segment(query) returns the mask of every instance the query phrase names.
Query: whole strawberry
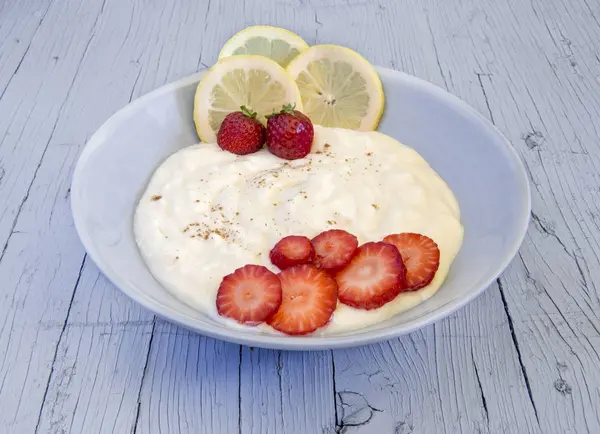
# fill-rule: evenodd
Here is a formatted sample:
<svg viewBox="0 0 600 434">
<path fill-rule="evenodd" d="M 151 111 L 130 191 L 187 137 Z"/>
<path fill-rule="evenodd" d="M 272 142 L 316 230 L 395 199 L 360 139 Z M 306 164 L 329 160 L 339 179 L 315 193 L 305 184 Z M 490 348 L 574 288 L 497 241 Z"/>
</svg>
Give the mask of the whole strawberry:
<svg viewBox="0 0 600 434">
<path fill-rule="evenodd" d="M 283 106 L 282 110 L 269 116 L 267 124 L 267 145 L 269 150 L 278 157 L 290 160 L 303 158 L 310 152 L 314 135 L 314 131 L 312 123 L 308 117 L 302 113 L 294 109 L 295 105 L 288 104 Z"/>
<path fill-rule="evenodd" d="M 256 118 L 257 114 L 250 111 L 246 106 L 241 106 L 241 111 L 229 113 L 224 119 L 217 134 L 217 143 L 222 149 L 238 155 L 244 155 L 256 152 L 261 149 L 265 142 L 265 128 Z"/>
</svg>

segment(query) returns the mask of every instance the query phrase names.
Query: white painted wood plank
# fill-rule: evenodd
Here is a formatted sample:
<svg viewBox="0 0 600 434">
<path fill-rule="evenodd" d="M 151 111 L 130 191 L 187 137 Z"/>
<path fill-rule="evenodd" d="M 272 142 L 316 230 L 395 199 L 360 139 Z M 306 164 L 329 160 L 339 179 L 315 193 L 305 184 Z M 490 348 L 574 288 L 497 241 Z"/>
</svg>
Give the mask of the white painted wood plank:
<svg viewBox="0 0 600 434">
<path fill-rule="evenodd" d="M 519 360 L 520 355 L 515 349 L 511 334 L 510 326 L 505 317 L 495 312 L 502 308 L 497 285 L 493 285 L 486 293 L 467 306 L 464 310 L 435 325 L 437 374 L 441 388 L 442 403 L 446 398 L 458 408 L 459 421 L 462 432 L 519 433 L 541 433 L 535 410 L 528 395 L 527 386 Z M 465 405 L 460 401 L 463 395 L 474 401 L 479 394 L 479 408 L 483 410 L 484 419 L 478 420 L 471 417 L 472 405 Z M 462 392 L 453 398 L 452 388 L 448 388 L 447 378 L 452 379 L 452 384 Z M 468 375 L 456 370 L 454 366 L 461 366 Z M 467 417 L 461 418 L 464 413 Z"/>
<path fill-rule="evenodd" d="M 76 433 L 122 433 L 131 432 L 136 420 L 138 408 L 138 397 L 153 329 L 153 316 L 127 299 L 124 295 L 116 293 L 113 285 L 102 276 L 89 259 L 84 266 L 70 310 L 69 318 L 61 337 L 52 368 L 52 375 L 38 425 L 37 432 Z"/>
<path fill-rule="evenodd" d="M 10 244 L 0 264 L 0 319 L 0 347 L 3 353 L 0 368 L 0 424 L 13 432 L 33 432 L 36 425 L 57 343 L 79 271 L 82 264 L 83 250 L 72 227 L 68 197 L 68 190 L 70 182 L 70 167 L 76 159 L 77 149 L 71 146 L 55 146 L 47 153 L 45 162 L 38 170 L 38 183 L 30 189 L 29 199 L 24 205 Z"/>
<path fill-rule="evenodd" d="M 434 330 L 432 326 L 421 332 L 414 333 L 405 338 L 365 347 L 335 352 L 337 414 L 339 431 L 343 433 L 388 432 L 410 432 L 429 433 L 444 432 L 445 427 L 451 428 L 449 432 L 461 432 L 457 428 L 458 419 L 449 414 L 444 418 L 441 392 L 436 370 Z M 473 405 L 471 412 L 473 417 L 481 422 L 484 417 L 480 401 L 476 397 L 465 401 Z"/>
<path fill-rule="evenodd" d="M 335 426 L 335 408 L 333 368 L 331 352 L 322 351 L 318 352 L 281 352 L 281 366 L 283 397 L 282 395 L 283 409 L 284 432 L 299 433 L 315 432 L 320 434 L 333 433 Z"/>
<path fill-rule="evenodd" d="M 276 434 L 283 431 L 283 416 L 282 412 L 283 402 L 283 385 L 281 352 L 243 346 L 241 350 L 240 383 L 240 431 L 245 434 Z"/>
<path fill-rule="evenodd" d="M 526 162 L 533 184 L 533 223 L 519 257 L 501 279 L 513 330 L 543 432 L 572 433 L 599 431 L 600 378 L 597 373 L 600 330 L 598 293 L 594 283 L 598 268 L 597 195 L 597 168 L 599 145 L 597 120 L 600 114 L 598 97 L 600 68 L 593 55 L 598 49 L 599 26 L 593 9 L 585 2 L 474 2 L 464 2 L 462 8 L 438 7 L 429 9 L 439 50 L 441 66 L 455 76 L 479 72 L 495 123 L 507 134 Z M 449 40 L 448 33 L 458 36 Z"/>
<path fill-rule="evenodd" d="M 0 201 L 3 205 L 0 215 L 0 257 L 5 253 L 7 243 L 15 224 L 17 216 L 39 167 L 39 163 L 51 141 L 60 116 L 65 114 L 64 104 L 70 93 L 76 75 L 94 37 L 103 3 L 96 1 L 81 2 L 77 0 L 53 1 L 35 34 L 25 56 L 3 92 L 0 101 L 0 152 L 0 165 L 3 174 L 0 184 Z"/>
<path fill-rule="evenodd" d="M 0 100 L 5 90 L 19 68 L 23 59 L 28 53 L 31 43 L 37 32 L 46 14 L 51 3 L 51 0 L 45 0 L 41 1 L 29 1 L 25 2 L 9 1 L 5 1 L 0 4 Z"/>
<path fill-rule="evenodd" d="M 356 349 L 334 352 L 338 411 L 338 426 L 347 433 L 393 432 L 408 433 L 472 432 L 477 433 L 540 433 L 528 396 L 506 321 L 498 317 L 497 322 L 479 321 L 478 318 L 494 318 L 495 290 L 491 289 L 462 311 L 437 324 L 405 337 L 380 344 Z"/>
<path fill-rule="evenodd" d="M 147 373 L 140 396 L 140 412 L 135 433 L 164 433 L 169 432 L 203 434 L 238 432 L 239 420 L 239 380 L 240 346 L 204 337 L 171 324 L 160 321 L 156 325 L 148 362 Z"/>
<path fill-rule="evenodd" d="M 86 89 L 93 89 L 98 82 L 93 64 L 86 70 L 81 57 L 94 51 L 90 37 L 92 25 L 78 34 L 72 34 L 70 38 L 87 40 L 91 43 L 79 52 L 80 56 L 69 68 L 61 68 L 65 75 L 62 79 L 71 80 L 83 70 L 87 78 L 77 83 L 62 83 L 60 77 L 54 77 L 57 83 L 45 83 L 44 70 L 24 67 L 25 61 L 19 71 L 28 74 L 32 83 L 42 82 L 42 87 L 49 85 L 65 90 L 60 110 L 55 107 L 54 95 L 41 91 L 31 101 L 34 106 L 31 110 L 46 108 L 48 116 L 57 117 L 51 130 L 39 131 L 39 120 L 29 114 L 14 114 L 13 123 L 22 123 L 24 130 L 35 132 L 37 138 L 43 138 L 42 149 L 33 149 L 44 159 L 35 169 L 35 178 L 19 208 L 21 212 L 5 248 L 0 266 L 0 273 L 4 284 L 0 290 L 4 298 L 12 301 L 2 305 L 4 322 L 0 336 L 5 352 L 1 369 L 3 380 L 0 395 L 1 417 L 14 432 L 31 432 L 36 427 L 54 360 L 57 356 L 56 345 L 61 336 L 83 258 L 83 252 L 72 226 L 68 196 L 71 173 L 79 148 L 72 143 L 82 143 L 96 119 L 91 115 L 81 122 L 68 117 L 58 118 L 61 113 L 77 113 L 76 106 L 95 107 L 103 117 L 103 110 L 108 113 L 128 100 L 135 76 L 129 82 L 121 81 L 125 88 L 112 88 L 113 92 L 98 87 L 92 99 Z M 93 4 L 83 11 L 74 6 L 70 9 L 49 10 L 48 17 L 54 20 L 53 25 L 68 27 L 72 21 L 100 23 L 101 4 L 94 12 Z M 19 150 L 14 159 L 11 153 L 5 162 L 31 164 L 25 160 L 33 157 L 25 152 L 34 136 L 25 135 L 14 139 Z M 102 330 L 91 329 L 79 330 L 80 337 L 84 334 L 92 341 L 102 339 Z M 52 139 L 55 132 L 69 131 L 65 138 L 71 141 L 55 143 Z M 75 375 L 76 370 L 69 375 L 69 384 L 84 384 Z M 104 64 L 107 51 L 99 50 L 96 63 Z M 18 72 L 0 105 L 5 103 L 10 91 L 20 77 Z M 52 426 L 64 424 L 64 420 L 49 418 Z M 68 366 L 68 360 L 58 358 L 59 366 Z M 72 55 L 70 47 L 57 47 L 58 51 L 63 50 Z M 49 38 L 50 45 L 47 49 L 57 43 L 57 38 Z M 40 246 L 53 246 L 51 251 L 40 250 Z M 59 375 L 58 384 L 57 400 L 60 395 L 61 385 Z M 15 400 L 14 395 L 28 397 L 22 400 Z M 71 355 L 64 345 L 65 359 Z M 29 53 L 37 49 L 34 41 Z M 85 377 L 86 371 L 80 370 L 81 376 Z M 106 35 L 116 33 L 107 29 Z M 76 53 L 77 45 L 71 47 Z M 45 102 L 38 99 L 45 96 Z M 65 41 L 72 45 L 68 37 Z"/>
<path fill-rule="evenodd" d="M 241 432 L 257 434 L 280 433 L 298 434 L 309 433 L 334 433 L 336 428 L 333 377 L 331 351 L 311 352 L 288 352 L 242 347 L 240 383 Z"/>
</svg>

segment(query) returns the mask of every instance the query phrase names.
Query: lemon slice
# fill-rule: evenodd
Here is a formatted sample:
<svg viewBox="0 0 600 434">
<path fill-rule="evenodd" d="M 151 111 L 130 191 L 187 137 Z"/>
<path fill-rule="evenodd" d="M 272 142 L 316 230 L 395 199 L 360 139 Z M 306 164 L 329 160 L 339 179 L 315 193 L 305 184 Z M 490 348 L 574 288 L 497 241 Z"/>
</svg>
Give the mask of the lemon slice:
<svg viewBox="0 0 600 434">
<path fill-rule="evenodd" d="M 384 95 L 382 85 L 378 75 L 371 64 L 356 52 L 344 47 L 332 45 L 316 45 L 301 53 L 288 65 L 287 70 L 296 81 L 302 97 L 304 112 L 314 123 L 329 127 L 339 127 L 363 131 L 376 130 L 384 108 Z"/>
<path fill-rule="evenodd" d="M 225 116 L 231 112 L 239 110 L 244 105 L 251 110 L 258 113 L 258 119 L 266 125 L 265 115 L 272 114 L 274 110 L 280 110 L 283 104 L 295 103 L 298 110 L 302 109 L 301 98 L 297 85 L 285 69 L 274 61 L 262 56 L 252 55 L 237 55 L 222 59 L 206 72 L 197 86 L 194 103 L 194 120 L 199 137 L 204 142 L 216 142 L 216 135 Z"/>
<path fill-rule="evenodd" d="M 275 61 L 284 67 L 301 52 L 309 48 L 308 44 L 299 36 L 292 32 L 282 28 L 267 26 L 253 26 L 240 31 L 228 40 L 222 49 L 219 55 L 219 59 L 235 55 L 242 55 L 246 54 L 255 55 L 261 55 L 269 58 Z"/>
</svg>

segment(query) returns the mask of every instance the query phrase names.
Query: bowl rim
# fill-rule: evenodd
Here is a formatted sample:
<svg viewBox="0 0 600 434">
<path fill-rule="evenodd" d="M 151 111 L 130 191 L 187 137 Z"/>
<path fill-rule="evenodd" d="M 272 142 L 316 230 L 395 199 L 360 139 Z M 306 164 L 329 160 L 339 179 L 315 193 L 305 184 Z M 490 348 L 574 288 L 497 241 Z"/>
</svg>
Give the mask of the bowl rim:
<svg viewBox="0 0 600 434">
<path fill-rule="evenodd" d="M 101 256 L 96 250 L 83 222 L 78 190 L 83 172 L 87 161 L 95 150 L 103 144 L 106 132 L 110 131 L 132 112 L 142 106 L 148 101 L 199 81 L 206 69 L 162 86 L 138 98 L 116 112 L 91 136 L 85 145 L 76 163 L 71 182 L 71 209 L 75 227 L 79 237 L 88 255 L 108 280 L 131 299 L 161 318 L 203 335 L 237 344 L 266 348 L 292 350 L 317 350 L 346 348 L 366 345 L 402 336 L 439 321 L 460 309 L 484 292 L 502 273 L 517 254 L 527 232 L 531 216 L 531 187 L 523 161 L 510 142 L 495 125 L 464 101 L 430 82 L 403 72 L 383 67 L 375 67 L 379 75 L 396 78 L 422 88 L 455 108 L 478 120 L 494 134 L 500 138 L 524 181 L 525 189 L 523 211 L 519 218 L 519 229 L 503 261 L 496 266 L 488 279 L 463 297 L 453 299 L 422 316 L 411 320 L 404 325 L 390 328 L 365 331 L 357 330 L 355 334 L 344 336 L 304 336 L 298 337 L 250 334 L 241 329 L 226 328 L 198 322 L 195 318 L 168 307 L 145 295 L 114 272 L 104 262 Z"/>
</svg>

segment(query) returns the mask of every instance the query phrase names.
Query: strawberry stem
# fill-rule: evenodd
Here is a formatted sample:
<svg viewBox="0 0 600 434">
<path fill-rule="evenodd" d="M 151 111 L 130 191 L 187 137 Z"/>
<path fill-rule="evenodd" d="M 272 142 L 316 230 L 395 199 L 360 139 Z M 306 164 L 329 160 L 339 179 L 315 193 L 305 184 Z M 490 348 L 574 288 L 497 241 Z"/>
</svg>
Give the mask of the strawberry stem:
<svg viewBox="0 0 600 434">
<path fill-rule="evenodd" d="M 274 109 L 272 114 L 266 116 L 266 118 L 268 118 L 281 114 L 287 113 L 291 114 L 295 109 L 296 105 L 295 103 L 290 103 L 282 106 L 282 109 L 278 112 L 277 113 Z"/>
<path fill-rule="evenodd" d="M 257 113 L 249 109 L 244 105 L 243 104 L 240 108 L 243 114 L 248 117 L 252 119 L 254 119 L 257 117 Z"/>
<path fill-rule="evenodd" d="M 283 105 L 280 113 L 290 113 L 295 109 L 296 105 L 295 103 L 289 103 L 291 104 Z"/>
</svg>

